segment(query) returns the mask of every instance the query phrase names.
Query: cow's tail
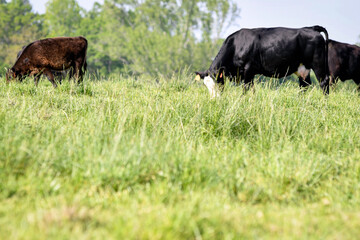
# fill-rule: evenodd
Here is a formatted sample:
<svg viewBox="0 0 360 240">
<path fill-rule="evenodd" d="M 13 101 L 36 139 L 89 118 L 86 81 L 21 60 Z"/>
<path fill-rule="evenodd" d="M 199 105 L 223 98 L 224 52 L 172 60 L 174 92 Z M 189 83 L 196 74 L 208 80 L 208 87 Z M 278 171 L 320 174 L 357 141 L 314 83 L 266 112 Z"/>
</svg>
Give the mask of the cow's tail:
<svg viewBox="0 0 360 240">
<path fill-rule="evenodd" d="M 324 27 L 317 25 L 315 26 L 314 26 L 311 28 L 315 31 L 319 32 L 319 33 L 323 32 L 324 33 L 326 38 L 326 42 L 328 42 L 329 38 L 328 32 L 327 31 Z"/>
<path fill-rule="evenodd" d="M 87 62 L 85 57 L 85 61 L 83 66 L 84 70 L 85 73 L 87 70 Z"/>
<path fill-rule="evenodd" d="M 329 78 L 328 60 L 328 48 L 329 36 L 327 31 L 324 27 L 317 25 L 312 27 L 313 30 L 319 32 L 319 33 L 323 32 L 325 35 L 325 69 L 326 77 Z"/>
<path fill-rule="evenodd" d="M 85 48 L 84 61 L 83 66 L 84 74 L 87 70 L 87 59 L 86 61 L 87 55 L 88 42 L 87 39 L 85 37 L 81 37 L 85 42 Z"/>
</svg>

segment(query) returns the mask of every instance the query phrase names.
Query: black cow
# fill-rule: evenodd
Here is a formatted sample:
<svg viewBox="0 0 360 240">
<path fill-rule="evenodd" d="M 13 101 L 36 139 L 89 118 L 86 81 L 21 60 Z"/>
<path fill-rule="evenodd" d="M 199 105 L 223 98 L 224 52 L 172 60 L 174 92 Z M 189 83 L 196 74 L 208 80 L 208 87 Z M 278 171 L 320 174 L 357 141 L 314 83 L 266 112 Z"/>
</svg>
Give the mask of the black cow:
<svg viewBox="0 0 360 240">
<path fill-rule="evenodd" d="M 328 65 L 331 82 L 335 82 L 339 79 L 343 81 L 351 79 L 358 85 L 358 90 L 360 90 L 360 47 L 354 45 L 338 42 L 333 40 L 329 40 L 328 45 Z"/>
<path fill-rule="evenodd" d="M 208 88 L 212 98 L 216 95 L 214 79 L 217 83 L 224 84 L 225 75 L 238 82 L 243 78 L 246 88 L 253 84 L 253 79 L 256 74 L 261 74 L 270 77 L 283 77 L 299 71 L 300 75 L 299 77 L 300 87 L 304 87 L 311 84 L 309 73 L 309 68 L 313 69 L 317 78 L 322 81 L 321 85 L 325 93 L 328 93 L 327 54 L 327 46 L 328 34 L 325 28 L 317 26 L 296 29 L 279 27 L 271 28 L 242 29 L 230 35 L 224 42 L 219 52 L 208 70 L 204 72 L 197 72 L 196 80 L 204 79 L 204 83 Z M 325 34 L 326 40 L 322 37 L 321 32 Z"/>
<path fill-rule="evenodd" d="M 22 50 L 19 54 L 13 67 L 7 72 L 6 77 L 8 83 L 13 78 L 17 78 L 21 81 L 26 75 L 35 76 L 35 84 L 37 84 L 41 74 L 45 74 L 54 87 L 58 87 L 54 80 L 53 71 L 62 71 L 71 68 L 70 77 L 76 76 L 74 77 L 80 81 L 81 81 L 87 66 L 86 61 L 86 55 L 88 43 L 84 37 L 60 37 L 56 38 L 52 38 L 44 39 L 31 43 L 24 48 Z"/>
</svg>

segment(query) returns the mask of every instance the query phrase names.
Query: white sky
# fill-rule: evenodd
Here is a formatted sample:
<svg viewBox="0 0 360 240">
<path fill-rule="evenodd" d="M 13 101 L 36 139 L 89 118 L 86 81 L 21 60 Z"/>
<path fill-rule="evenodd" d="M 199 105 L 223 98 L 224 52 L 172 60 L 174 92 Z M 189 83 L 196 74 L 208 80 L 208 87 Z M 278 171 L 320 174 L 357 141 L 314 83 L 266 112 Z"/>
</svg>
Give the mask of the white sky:
<svg viewBox="0 0 360 240">
<path fill-rule="evenodd" d="M 221 37 L 225 38 L 231 33 L 241 28 L 270 27 L 282 26 L 287 27 L 299 27 L 317 25 L 322 25 L 328 30 L 330 38 L 336 40 L 344 42 L 353 43 L 360 42 L 359 36 L 360 34 L 360 0 L 281 0 L 237 0 L 241 9 L 240 17 Z M 33 7 L 34 11 L 41 13 L 45 13 L 45 6 L 46 0 L 30 0 Z M 77 0 L 80 5 L 87 10 L 91 9 L 95 0 Z M 97 2 L 103 3 L 103 0 L 97 0 Z"/>
<path fill-rule="evenodd" d="M 48 0 L 29 0 L 32 6 L 34 11 L 40 13 L 45 13 L 45 5 L 47 1 Z M 103 0 L 76 0 L 82 8 L 85 8 L 86 10 L 90 10 L 95 2 L 102 3 L 105 1 Z"/>
</svg>

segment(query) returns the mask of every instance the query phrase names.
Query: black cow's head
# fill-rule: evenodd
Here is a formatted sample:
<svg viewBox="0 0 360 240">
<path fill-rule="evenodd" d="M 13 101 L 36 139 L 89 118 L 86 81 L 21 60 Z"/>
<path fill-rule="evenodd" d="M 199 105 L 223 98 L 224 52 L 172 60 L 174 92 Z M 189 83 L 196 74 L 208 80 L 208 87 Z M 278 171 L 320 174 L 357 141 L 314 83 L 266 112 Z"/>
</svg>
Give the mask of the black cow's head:
<svg viewBox="0 0 360 240">
<path fill-rule="evenodd" d="M 195 72 L 196 75 L 195 80 L 198 81 L 202 80 L 205 82 L 204 83 L 208 89 L 211 96 L 211 98 L 213 98 L 217 96 L 221 96 L 219 94 L 216 90 L 215 83 L 225 84 L 224 83 L 224 78 L 225 80 L 224 72 L 224 68 L 220 68 L 219 70 L 212 72 L 208 70 L 204 72 Z"/>
<path fill-rule="evenodd" d="M 209 75 L 207 71 L 205 72 L 195 72 L 196 75 L 195 80 L 198 81 L 202 80 L 203 79 L 207 76 Z"/>
<path fill-rule="evenodd" d="M 222 67 L 217 70 L 213 70 L 213 71 L 208 70 L 204 72 L 195 72 L 196 75 L 195 80 L 199 81 L 204 79 L 204 78 L 209 76 L 210 77 L 218 83 L 223 84 L 224 84 L 225 80 L 225 69 L 226 68 Z"/>
</svg>

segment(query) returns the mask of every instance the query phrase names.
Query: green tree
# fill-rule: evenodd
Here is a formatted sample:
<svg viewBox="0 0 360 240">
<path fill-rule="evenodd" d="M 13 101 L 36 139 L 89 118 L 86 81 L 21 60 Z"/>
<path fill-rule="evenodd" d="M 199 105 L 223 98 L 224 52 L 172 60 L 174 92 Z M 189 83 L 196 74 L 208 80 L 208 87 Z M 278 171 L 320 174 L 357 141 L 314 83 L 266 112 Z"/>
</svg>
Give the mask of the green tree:
<svg viewBox="0 0 360 240">
<path fill-rule="evenodd" d="M 39 38 L 42 34 L 42 16 L 32 12 L 32 8 L 28 0 L 13 0 L 9 2 L 2 0 L 0 2 L 0 71 L 4 72 L 4 67 L 13 64 L 16 58 L 17 54 L 22 48 L 22 46 L 26 45 L 31 42 Z"/>
<path fill-rule="evenodd" d="M 103 50 L 108 46 L 106 41 L 104 41 L 104 33 L 103 28 L 106 23 L 104 18 L 102 16 L 103 6 L 98 3 L 95 3 L 92 9 L 84 14 L 80 26 L 78 30 L 79 35 L 85 36 L 89 42 L 87 54 L 88 69 L 93 72 L 98 72 L 104 74 L 109 73 L 113 70 L 111 67 L 113 63 L 109 56 L 111 52 Z M 116 63 L 116 69 L 122 69 L 125 67 L 120 63 Z"/>
<path fill-rule="evenodd" d="M 190 0 L 186 1 L 170 0 L 105 0 L 99 19 L 103 23 L 100 36 L 103 44 L 100 50 L 108 59 L 108 70 L 118 69 L 119 65 L 114 63 L 122 62 L 129 67 L 130 72 L 138 74 L 160 75 L 169 75 L 187 66 L 202 67 L 214 54 L 219 43 L 216 39 L 225 28 L 226 23 L 236 18 L 239 14 L 239 10 L 235 1 L 215 0 Z"/>
<path fill-rule="evenodd" d="M 48 37 L 63 36 L 74 36 L 78 34 L 77 32 L 81 24 L 82 16 L 85 12 L 78 4 L 76 0 L 49 0 L 46 5 L 46 12 L 44 16 L 45 23 L 48 33 Z"/>
</svg>

